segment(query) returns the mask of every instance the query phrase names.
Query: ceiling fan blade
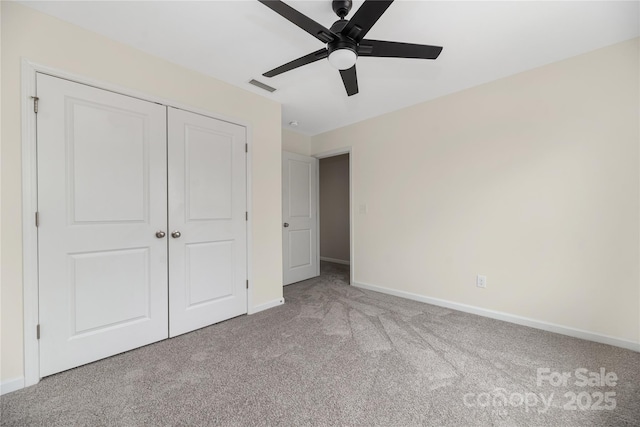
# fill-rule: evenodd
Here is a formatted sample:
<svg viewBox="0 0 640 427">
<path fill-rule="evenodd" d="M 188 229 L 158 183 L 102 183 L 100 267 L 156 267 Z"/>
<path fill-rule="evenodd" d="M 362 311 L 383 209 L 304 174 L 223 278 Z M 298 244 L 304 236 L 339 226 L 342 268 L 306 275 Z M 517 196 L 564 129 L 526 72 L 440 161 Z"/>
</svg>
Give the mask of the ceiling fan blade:
<svg viewBox="0 0 640 427">
<path fill-rule="evenodd" d="M 414 44 L 397 42 L 372 40 L 362 40 L 358 48 L 358 56 L 381 57 L 412 58 L 427 59 L 437 59 L 443 48 L 439 46 L 435 46 Z"/>
<path fill-rule="evenodd" d="M 342 78 L 345 88 L 349 97 L 358 93 L 358 86 L 356 70 L 356 65 L 346 70 L 340 70 L 340 74 Z"/>
<path fill-rule="evenodd" d="M 310 34 L 324 43 L 329 43 L 338 37 L 330 30 L 283 2 L 279 0 L 257 0 Z"/>
<path fill-rule="evenodd" d="M 272 77 L 294 69 L 317 61 L 325 58 L 328 56 L 328 52 L 326 48 L 324 48 L 299 58 L 292 61 L 267 72 L 262 75 L 268 77 Z"/>
<path fill-rule="evenodd" d="M 378 20 L 391 4 L 394 0 L 366 0 L 356 12 L 346 25 L 341 32 L 341 34 L 350 37 L 358 42 L 364 38 L 366 34 Z"/>
</svg>

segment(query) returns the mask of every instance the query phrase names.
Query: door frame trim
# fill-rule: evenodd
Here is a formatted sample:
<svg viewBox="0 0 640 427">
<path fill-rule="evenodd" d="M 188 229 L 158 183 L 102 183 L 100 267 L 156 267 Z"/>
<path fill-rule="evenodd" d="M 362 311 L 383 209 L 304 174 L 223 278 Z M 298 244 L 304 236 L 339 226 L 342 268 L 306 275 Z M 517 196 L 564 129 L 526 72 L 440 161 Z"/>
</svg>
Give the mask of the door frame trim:
<svg viewBox="0 0 640 427">
<path fill-rule="evenodd" d="M 247 279 L 253 284 L 252 253 L 253 249 L 252 230 L 253 215 L 252 208 L 252 152 L 253 130 L 250 123 L 203 109 L 190 106 L 165 98 L 58 69 L 22 58 L 21 65 L 21 124 L 22 210 L 23 304 L 23 352 L 24 388 L 36 384 L 40 381 L 39 357 L 39 343 L 35 333 L 39 318 L 38 273 L 38 250 L 37 229 L 35 225 L 35 213 L 38 209 L 37 198 L 37 146 L 36 115 L 33 110 L 33 96 L 36 96 L 36 74 L 40 73 L 146 101 L 183 110 L 242 126 L 246 129 L 246 141 L 248 148 L 246 159 L 246 207 L 249 217 L 246 225 L 247 237 Z M 253 311 L 253 286 L 247 288 L 247 315 Z"/>
<path fill-rule="evenodd" d="M 38 289 L 37 230 L 34 217 L 37 210 L 37 158 L 36 135 L 36 116 L 33 110 L 33 101 L 31 97 L 36 95 L 36 78 L 37 66 L 23 59 L 22 64 L 21 88 L 22 102 L 21 124 L 22 152 L 22 194 L 23 292 L 23 339 L 24 387 L 39 383 L 39 345 L 36 335 L 36 326 L 38 322 Z"/>
<path fill-rule="evenodd" d="M 349 154 L 349 237 L 350 253 L 349 257 L 350 267 L 350 284 L 354 283 L 355 261 L 354 257 L 355 253 L 354 225 L 354 205 L 353 178 L 353 161 L 354 151 L 353 146 L 346 146 L 339 148 L 317 153 L 311 155 L 319 160 L 325 158 L 332 157 L 344 154 Z M 320 217 L 319 190 L 319 178 L 320 168 L 318 163 L 317 196 L 318 194 L 318 246 L 320 241 L 320 229 L 319 225 Z"/>
</svg>

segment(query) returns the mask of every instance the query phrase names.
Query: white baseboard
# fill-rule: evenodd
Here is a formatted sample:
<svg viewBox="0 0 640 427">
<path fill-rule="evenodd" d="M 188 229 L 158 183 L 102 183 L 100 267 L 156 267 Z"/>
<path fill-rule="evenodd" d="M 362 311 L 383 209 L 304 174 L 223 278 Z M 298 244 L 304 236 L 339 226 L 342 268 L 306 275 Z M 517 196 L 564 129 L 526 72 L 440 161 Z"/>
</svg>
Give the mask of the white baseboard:
<svg viewBox="0 0 640 427">
<path fill-rule="evenodd" d="M 274 300 L 254 307 L 249 309 L 248 312 L 249 315 L 253 314 L 284 304 L 285 302 L 284 298 L 281 298 Z"/>
<path fill-rule="evenodd" d="M 591 341 L 623 348 L 635 351 L 640 353 L 640 343 L 565 326 L 511 314 L 482 308 L 465 304 L 425 296 L 408 292 L 396 290 L 359 282 L 352 282 L 353 286 L 360 288 L 387 294 L 434 305 L 503 321 L 551 332 Z"/>
<path fill-rule="evenodd" d="M 320 259 L 321 261 L 325 261 L 334 263 L 346 265 L 350 265 L 350 261 L 346 260 L 334 259 L 335 258 L 323 257 L 321 255 Z"/>
<path fill-rule="evenodd" d="M 23 377 L 22 377 L 12 379 L 3 381 L 0 384 L 0 395 L 2 395 L 18 390 L 25 388 L 25 382 Z"/>
</svg>

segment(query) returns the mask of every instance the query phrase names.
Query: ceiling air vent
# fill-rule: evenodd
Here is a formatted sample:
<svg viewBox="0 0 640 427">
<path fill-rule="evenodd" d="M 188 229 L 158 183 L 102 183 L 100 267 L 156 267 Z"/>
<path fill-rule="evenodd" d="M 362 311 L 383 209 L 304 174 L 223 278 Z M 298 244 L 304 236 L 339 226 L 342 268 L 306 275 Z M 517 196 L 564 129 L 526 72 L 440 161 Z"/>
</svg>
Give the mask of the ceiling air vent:
<svg viewBox="0 0 640 427">
<path fill-rule="evenodd" d="M 249 83 L 253 85 L 269 92 L 273 92 L 277 90 L 276 89 L 261 82 L 254 79 L 250 80 Z"/>
</svg>

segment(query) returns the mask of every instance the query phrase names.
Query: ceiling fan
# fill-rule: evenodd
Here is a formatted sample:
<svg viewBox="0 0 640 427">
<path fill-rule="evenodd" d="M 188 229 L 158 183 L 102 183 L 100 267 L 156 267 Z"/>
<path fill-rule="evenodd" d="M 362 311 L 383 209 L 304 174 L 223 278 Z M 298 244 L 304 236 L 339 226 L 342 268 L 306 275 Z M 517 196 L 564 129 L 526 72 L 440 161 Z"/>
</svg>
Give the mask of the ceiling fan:
<svg viewBox="0 0 640 427">
<path fill-rule="evenodd" d="M 443 47 L 426 45 L 364 39 L 365 36 L 394 0 L 366 0 L 350 20 L 344 19 L 352 7 L 352 0 L 332 0 L 333 11 L 341 18 L 328 29 L 280 0 L 257 0 L 327 45 L 326 47 L 294 60 L 267 72 L 263 76 L 272 77 L 328 57 L 329 62 L 339 71 L 348 95 L 352 96 L 358 93 L 358 84 L 355 64 L 358 56 L 433 59 L 437 59 Z"/>
</svg>

